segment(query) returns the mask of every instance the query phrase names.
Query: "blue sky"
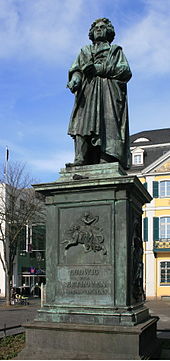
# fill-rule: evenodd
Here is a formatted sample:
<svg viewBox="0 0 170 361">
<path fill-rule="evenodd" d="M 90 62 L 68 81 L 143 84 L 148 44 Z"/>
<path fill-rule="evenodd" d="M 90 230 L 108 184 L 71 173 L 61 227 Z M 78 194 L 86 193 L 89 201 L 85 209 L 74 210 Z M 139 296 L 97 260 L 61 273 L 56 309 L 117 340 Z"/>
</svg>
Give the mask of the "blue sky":
<svg viewBox="0 0 170 361">
<path fill-rule="evenodd" d="M 129 114 L 130 134 L 145 130 L 164 128 L 170 127 L 170 45 L 169 34 L 170 0 L 11 0 L 0 0 L 0 120 L 1 124 L 0 143 L 0 162 L 4 161 L 6 144 L 10 152 L 9 161 L 17 160 L 26 163 L 29 174 L 39 182 L 52 182 L 57 179 L 59 170 L 64 167 L 65 163 L 73 161 L 74 153 L 73 141 L 67 134 L 67 128 L 74 101 L 74 96 L 66 87 L 68 70 L 82 46 L 89 43 L 88 34 L 90 25 L 96 18 L 107 17 L 111 20 L 115 28 L 116 36 L 114 42 L 122 46 L 131 68 L 133 76 L 128 85 Z"/>
</svg>

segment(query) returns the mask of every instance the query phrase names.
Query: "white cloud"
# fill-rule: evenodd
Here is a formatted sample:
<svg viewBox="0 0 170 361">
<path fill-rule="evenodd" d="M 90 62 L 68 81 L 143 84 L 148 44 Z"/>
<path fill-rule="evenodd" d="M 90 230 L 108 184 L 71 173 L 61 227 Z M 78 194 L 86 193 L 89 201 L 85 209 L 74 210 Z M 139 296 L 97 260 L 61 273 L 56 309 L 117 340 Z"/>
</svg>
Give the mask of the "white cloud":
<svg viewBox="0 0 170 361">
<path fill-rule="evenodd" d="M 22 2 L 19 0 L 14 1 L 10 0 L 0 0 L 0 57 L 5 58 L 14 56 L 18 56 L 19 58 L 28 57 L 38 57 L 45 60 L 54 60 L 58 62 L 76 46 L 80 33 L 77 28 L 77 23 L 82 15 L 83 4 L 83 0 L 64 0 L 60 1 L 52 0 L 26 0 Z"/>
<path fill-rule="evenodd" d="M 0 58 L 18 57 L 18 59 L 29 58 L 36 58 L 42 61 L 53 62 L 57 64 L 63 64 L 71 54 L 76 53 L 80 47 L 87 41 L 88 27 L 94 18 L 105 15 L 105 9 L 108 3 L 111 7 L 110 1 L 85 0 L 26 0 L 22 1 L 18 0 L 0 0 Z M 170 49 L 169 34 L 170 0 L 143 0 L 143 11 L 140 17 L 137 11 L 135 19 L 135 12 L 131 11 L 127 14 L 123 14 L 126 18 L 126 26 L 124 23 L 124 36 L 121 41 L 128 58 L 134 69 L 140 70 L 145 70 L 151 73 L 165 73 L 170 71 Z M 120 1 L 114 0 L 112 8 L 112 16 L 116 17 L 116 9 L 119 17 L 120 5 Z M 127 2 L 122 0 L 121 4 L 123 13 L 123 5 Z"/>
<path fill-rule="evenodd" d="M 57 172 L 62 168 L 64 168 L 66 163 L 74 161 L 73 160 L 73 153 L 68 151 L 61 151 L 54 155 L 52 155 L 48 154 L 48 159 L 30 159 L 29 161 L 29 165 L 32 165 L 36 171 L 53 172 L 51 173 Z"/>
<path fill-rule="evenodd" d="M 24 133 L 22 131 L 18 130 L 16 133 L 16 134 L 18 138 L 19 139 L 23 139 L 24 137 Z"/>
<path fill-rule="evenodd" d="M 26 147 L 20 146 L 13 142 L 6 139 L 0 139 L 0 163 L 4 162 L 5 158 L 6 145 L 8 146 L 9 152 L 9 161 L 13 161 L 14 159 L 19 161 L 23 161 L 29 167 L 32 174 L 37 174 L 43 172 L 48 174 L 56 173 L 62 168 L 64 168 L 66 163 L 73 162 L 74 156 L 73 151 L 68 149 L 69 150 L 56 150 L 56 147 L 54 152 L 49 151 L 41 152 L 41 156 L 39 151 L 36 152 Z"/>
<path fill-rule="evenodd" d="M 106 16 L 105 11 L 107 4 L 112 4 L 112 0 L 85 0 L 8 0 L 0 0 L 0 58 L 8 58 L 15 57 L 19 59 L 38 58 L 42 61 L 53 62 L 63 64 L 70 55 L 76 54 L 80 47 L 88 41 L 88 29 L 96 17 Z M 113 12 L 115 15 L 119 0 L 114 0 L 113 7 Z"/>
<path fill-rule="evenodd" d="M 134 69 L 141 71 L 141 70 L 145 71 L 150 74 L 157 73 L 165 73 L 170 72 L 170 52 L 169 29 L 170 7 L 170 0 L 157 1 L 159 0 L 145 0 L 144 2 L 146 6 L 147 12 L 142 17 L 140 21 L 135 22 L 133 18 L 133 23 L 126 32 L 123 39 L 122 38 L 122 43 L 126 49 L 126 53 L 128 53 L 128 58 Z"/>
</svg>

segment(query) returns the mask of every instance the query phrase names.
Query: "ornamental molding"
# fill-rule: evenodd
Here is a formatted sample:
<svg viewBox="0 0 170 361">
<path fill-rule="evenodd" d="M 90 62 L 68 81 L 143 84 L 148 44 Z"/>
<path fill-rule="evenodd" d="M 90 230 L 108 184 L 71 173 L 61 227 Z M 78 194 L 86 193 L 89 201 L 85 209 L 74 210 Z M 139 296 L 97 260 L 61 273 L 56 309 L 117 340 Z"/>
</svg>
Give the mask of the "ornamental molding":
<svg viewBox="0 0 170 361">
<path fill-rule="evenodd" d="M 160 157 L 154 162 L 147 167 L 142 170 L 141 173 L 142 175 L 150 172 L 159 173 L 170 172 L 170 151 L 168 151 Z M 167 167 L 166 165 L 167 163 Z"/>
</svg>

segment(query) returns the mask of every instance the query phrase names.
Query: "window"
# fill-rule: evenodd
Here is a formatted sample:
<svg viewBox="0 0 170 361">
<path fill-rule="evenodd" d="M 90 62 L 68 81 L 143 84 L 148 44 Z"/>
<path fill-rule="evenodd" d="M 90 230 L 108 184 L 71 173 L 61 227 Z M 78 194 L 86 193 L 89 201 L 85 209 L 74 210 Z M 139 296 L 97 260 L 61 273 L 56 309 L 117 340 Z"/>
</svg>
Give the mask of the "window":
<svg viewBox="0 0 170 361">
<path fill-rule="evenodd" d="M 35 259 L 39 262 L 42 261 L 46 260 L 45 259 L 45 251 L 39 251 L 35 252 L 36 251 L 30 253 L 30 258 Z"/>
<path fill-rule="evenodd" d="M 140 154 L 136 154 L 135 156 L 134 154 L 133 163 L 133 164 L 137 165 L 138 164 L 142 164 L 142 155 Z"/>
<path fill-rule="evenodd" d="M 169 284 L 170 286 L 170 261 L 162 261 L 164 262 L 160 262 L 160 284 L 162 285 Z"/>
<path fill-rule="evenodd" d="M 46 229 L 45 225 L 33 225 L 32 228 L 32 242 L 33 250 L 41 251 L 45 250 L 45 241 Z"/>
<path fill-rule="evenodd" d="M 167 180 L 163 181 L 159 181 L 161 182 L 155 181 L 153 181 L 153 197 L 156 198 L 160 197 L 161 198 L 169 197 L 170 199 L 170 180 Z"/>
<path fill-rule="evenodd" d="M 135 165 L 143 165 L 144 159 L 144 150 L 138 147 L 132 150 L 132 164 Z"/>
<path fill-rule="evenodd" d="M 19 238 L 20 244 L 19 242 L 19 247 L 21 251 L 26 250 L 26 227 L 23 227 L 20 232 L 19 234 Z"/>
<path fill-rule="evenodd" d="M 170 180 L 165 180 L 167 181 L 161 181 L 160 184 L 160 197 L 170 197 Z"/>
<path fill-rule="evenodd" d="M 150 140 L 148 138 L 142 137 L 137 139 L 133 142 L 135 143 L 140 142 L 147 142 Z"/>
<path fill-rule="evenodd" d="M 170 217 L 161 217 L 160 220 L 160 230 L 159 235 L 160 233 L 160 239 L 170 239 Z"/>
</svg>

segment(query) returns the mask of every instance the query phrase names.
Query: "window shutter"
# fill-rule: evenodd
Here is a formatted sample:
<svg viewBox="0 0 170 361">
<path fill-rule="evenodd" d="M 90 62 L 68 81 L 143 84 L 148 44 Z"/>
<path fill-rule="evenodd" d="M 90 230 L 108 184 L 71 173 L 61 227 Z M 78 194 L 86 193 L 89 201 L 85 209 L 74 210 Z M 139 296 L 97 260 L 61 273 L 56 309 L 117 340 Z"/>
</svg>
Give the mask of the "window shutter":
<svg viewBox="0 0 170 361">
<path fill-rule="evenodd" d="M 147 191 L 147 182 L 144 182 L 143 185 Z"/>
<path fill-rule="evenodd" d="M 153 240 L 155 241 L 159 240 L 159 217 L 153 217 Z"/>
<path fill-rule="evenodd" d="M 158 185 L 159 185 L 157 181 L 153 181 L 153 196 L 154 198 L 158 198 L 159 195 L 158 192 L 159 194 L 158 189 Z"/>
<path fill-rule="evenodd" d="M 147 240 L 148 242 L 148 217 L 145 217 L 143 220 L 143 224 L 144 232 L 143 233 L 145 243 Z"/>
</svg>

